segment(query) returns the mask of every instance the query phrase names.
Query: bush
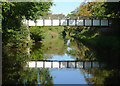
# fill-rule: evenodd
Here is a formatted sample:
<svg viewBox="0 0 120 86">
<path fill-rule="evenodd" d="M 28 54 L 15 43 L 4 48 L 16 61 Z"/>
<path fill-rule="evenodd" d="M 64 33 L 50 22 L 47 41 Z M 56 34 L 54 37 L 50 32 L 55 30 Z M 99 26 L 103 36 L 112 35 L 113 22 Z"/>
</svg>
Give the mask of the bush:
<svg viewBox="0 0 120 86">
<path fill-rule="evenodd" d="M 43 36 L 42 37 L 43 33 L 41 29 L 41 27 L 30 27 L 30 36 L 32 40 L 35 40 L 35 42 L 38 42 L 42 40 Z"/>
</svg>

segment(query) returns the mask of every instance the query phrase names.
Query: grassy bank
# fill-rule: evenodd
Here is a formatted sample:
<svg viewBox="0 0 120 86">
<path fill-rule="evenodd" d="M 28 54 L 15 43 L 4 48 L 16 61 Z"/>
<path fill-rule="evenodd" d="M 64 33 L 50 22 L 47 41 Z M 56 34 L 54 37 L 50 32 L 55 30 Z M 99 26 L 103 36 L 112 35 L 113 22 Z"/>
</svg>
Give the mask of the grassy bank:
<svg viewBox="0 0 120 86">
<path fill-rule="evenodd" d="M 43 40 L 41 39 L 45 39 L 48 40 L 53 39 L 57 37 L 62 37 L 62 33 L 64 29 L 65 28 L 60 26 L 52 27 L 38 27 L 32 26 L 34 27 L 30 27 L 30 31 L 31 35 L 30 35 L 32 40 L 36 41 L 34 42 L 39 42 Z"/>
</svg>

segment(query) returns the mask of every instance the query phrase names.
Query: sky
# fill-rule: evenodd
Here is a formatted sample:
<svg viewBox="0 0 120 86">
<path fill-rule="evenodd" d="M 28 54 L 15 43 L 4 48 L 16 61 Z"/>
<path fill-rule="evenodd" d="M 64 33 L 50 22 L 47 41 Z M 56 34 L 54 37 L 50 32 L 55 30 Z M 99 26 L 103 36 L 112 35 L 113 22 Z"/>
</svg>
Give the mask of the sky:
<svg viewBox="0 0 120 86">
<path fill-rule="evenodd" d="M 52 6 L 51 8 L 51 12 L 54 14 L 65 14 L 66 15 L 72 11 L 73 11 L 78 7 L 80 6 L 81 2 L 55 2 L 53 3 L 57 5 L 56 6 Z"/>
<path fill-rule="evenodd" d="M 52 13 L 55 14 L 63 14 L 67 15 L 68 14 L 72 11 L 73 11 L 78 7 L 79 7 L 81 3 L 87 1 L 85 2 L 90 2 L 93 0 L 51 0 L 55 3 L 53 4 L 56 4 L 56 6 L 52 6 L 51 9 Z"/>
</svg>

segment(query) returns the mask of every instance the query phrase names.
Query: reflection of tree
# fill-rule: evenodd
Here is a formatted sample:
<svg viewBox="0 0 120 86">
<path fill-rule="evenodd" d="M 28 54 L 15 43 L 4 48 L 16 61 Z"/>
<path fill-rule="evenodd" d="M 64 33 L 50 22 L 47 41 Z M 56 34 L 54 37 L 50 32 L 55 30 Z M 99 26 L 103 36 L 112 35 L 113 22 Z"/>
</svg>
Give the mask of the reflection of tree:
<svg viewBox="0 0 120 86">
<path fill-rule="evenodd" d="M 49 69 L 42 69 L 40 73 L 40 80 L 41 84 L 52 85 L 54 83 L 52 81 L 53 79 L 48 70 Z"/>
<path fill-rule="evenodd" d="M 101 69 L 95 68 L 97 69 L 93 69 L 92 71 L 93 77 L 94 75 L 94 80 L 95 84 L 104 84 L 107 77 L 111 76 L 112 73 L 113 72 L 105 69 Z"/>
<path fill-rule="evenodd" d="M 3 57 L 2 62 L 3 60 L 2 67 L 3 65 L 2 72 L 3 75 L 2 76 L 2 81 L 3 85 L 6 84 L 14 84 L 19 83 L 20 74 L 21 75 L 22 75 L 21 71 L 23 70 L 23 66 L 27 65 L 26 64 L 26 61 L 29 59 L 27 53 L 25 49 L 19 49 L 21 48 L 17 49 L 13 49 L 3 48 L 3 54 L 2 52 Z"/>
<path fill-rule="evenodd" d="M 44 42 L 44 52 L 47 54 L 54 54 L 63 55 L 67 47 L 66 45 L 65 47 L 64 40 L 59 38 L 53 38 L 55 39 L 50 39 L 46 41 L 48 42 Z"/>
<path fill-rule="evenodd" d="M 68 54 L 73 55 L 73 56 L 78 58 L 78 60 L 85 60 L 94 59 L 94 52 L 92 51 L 81 42 L 77 40 L 72 40 L 74 41 L 71 40 L 69 47 L 73 49 L 69 51 L 71 52 L 67 52 Z"/>
<path fill-rule="evenodd" d="M 118 37 L 107 35 L 109 36 L 103 36 L 95 37 L 95 38 L 88 41 L 85 41 L 87 42 L 83 41 L 84 42 L 85 42 L 84 44 L 95 51 L 96 57 L 95 57 L 99 62 L 104 63 L 106 67 L 105 67 L 102 69 L 94 70 L 96 71 L 94 76 L 96 77 L 96 83 L 103 83 L 107 85 L 110 83 L 111 84 L 115 84 L 119 83 L 120 79 L 119 72 L 119 59 L 118 61 L 119 55 L 119 46 L 118 46 L 120 42 L 118 41 Z M 104 75 L 104 74 L 108 74 L 109 75 Z M 113 71 L 115 72 L 110 72 Z"/>
<path fill-rule="evenodd" d="M 38 84 L 38 72 L 39 74 L 39 79 L 41 84 L 53 84 L 52 79 L 52 78 L 49 73 L 48 69 L 36 70 L 38 69 L 28 69 L 24 68 L 26 64 L 27 61 L 29 61 L 28 54 L 27 55 L 27 50 L 25 49 L 13 49 L 3 48 L 3 57 L 2 61 L 3 59 L 2 67 L 3 65 L 2 72 L 2 81 L 3 85 L 8 84 L 29 84 L 33 85 Z"/>
<path fill-rule="evenodd" d="M 105 85 L 107 80 L 109 81 L 108 79 L 110 79 L 110 77 L 112 77 L 113 75 L 112 73 L 114 73 L 114 71 L 109 71 L 110 70 L 100 69 L 100 68 L 98 69 L 98 68 L 90 69 L 90 70 L 89 69 L 84 69 L 83 74 L 84 74 L 84 78 L 85 78 L 85 80 L 90 84 L 93 84 L 91 86 L 96 86 L 96 85 Z M 87 77 L 88 76 L 88 74 L 91 74 L 92 75 L 92 77 Z M 111 84 L 111 82 L 107 82 L 108 85 L 109 83 Z M 117 77 L 114 77 L 114 79 Z M 114 81 L 114 80 L 112 82 Z M 107 79 L 107 80 L 106 79 Z"/>
<path fill-rule="evenodd" d="M 42 26 L 41 31 L 44 31 L 42 32 L 43 34 L 43 38 L 45 39 L 42 39 L 43 49 L 43 53 L 48 54 L 57 54 L 61 55 L 64 54 L 64 50 L 67 48 L 64 46 L 64 42 L 62 38 L 62 33 L 64 29 L 64 27 L 60 26 L 55 26 L 53 27 L 43 27 Z"/>
<path fill-rule="evenodd" d="M 66 45 L 65 47 L 64 42 L 62 39 L 56 39 L 58 40 L 48 41 L 46 45 L 45 43 L 46 50 L 45 48 L 45 53 L 50 54 L 54 54 L 63 55 L 66 49 Z"/>
<path fill-rule="evenodd" d="M 52 76 L 51 77 L 48 69 L 26 69 L 24 73 L 26 74 L 23 76 L 22 75 L 23 79 L 24 80 L 22 80 L 24 84 L 30 84 L 28 85 L 32 84 L 30 85 L 38 84 L 47 85 L 51 85 L 52 86 L 53 84 L 53 83 L 52 79 L 53 81 Z"/>
<path fill-rule="evenodd" d="M 85 79 L 88 84 L 93 84 L 94 82 L 94 77 L 92 75 L 91 69 L 83 69 L 82 73 L 83 73 Z"/>
<path fill-rule="evenodd" d="M 30 56 L 31 60 L 42 60 L 46 59 L 43 55 L 43 48 L 42 50 L 43 47 L 42 46 L 37 48 L 34 48 L 37 46 L 35 46 L 30 50 L 32 50 Z"/>
</svg>

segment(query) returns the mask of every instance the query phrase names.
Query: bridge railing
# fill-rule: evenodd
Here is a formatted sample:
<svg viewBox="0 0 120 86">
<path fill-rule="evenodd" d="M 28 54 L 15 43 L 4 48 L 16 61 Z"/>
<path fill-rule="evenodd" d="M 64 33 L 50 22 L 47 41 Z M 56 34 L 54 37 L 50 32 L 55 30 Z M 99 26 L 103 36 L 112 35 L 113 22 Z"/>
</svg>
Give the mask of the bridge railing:
<svg viewBox="0 0 120 86">
<path fill-rule="evenodd" d="M 98 62 L 88 61 L 31 61 L 27 62 L 27 63 L 26 67 L 33 68 L 99 68 L 100 66 Z"/>
<path fill-rule="evenodd" d="M 90 16 L 92 17 L 84 16 L 70 16 L 72 17 L 68 16 L 45 16 L 41 17 L 41 16 L 36 20 L 23 20 L 23 24 L 25 24 L 31 26 L 110 26 L 111 23 L 110 18 L 104 17 L 106 18 L 98 17 L 100 18 L 96 17 Z"/>
</svg>

